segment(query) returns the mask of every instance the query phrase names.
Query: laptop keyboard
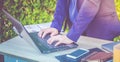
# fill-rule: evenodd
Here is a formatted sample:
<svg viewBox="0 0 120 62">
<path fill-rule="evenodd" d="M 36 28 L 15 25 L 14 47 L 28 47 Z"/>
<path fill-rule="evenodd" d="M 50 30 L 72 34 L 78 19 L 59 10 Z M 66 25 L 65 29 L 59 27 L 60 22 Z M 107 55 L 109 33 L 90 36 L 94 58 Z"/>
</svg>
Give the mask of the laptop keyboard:
<svg viewBox="0 0 120 62">
<path fill-rule="evenodd" d="M 66 46 L 65 44 L 61 44 L 57 46 L 53 46 L 58 42 L 56 41 L 51 44 L 49 44 L 48 45 L 47 40 L 51 37 L 48 35 L 43 38 L 38 37 L 38 34 L 36 33 L 30 33 L 30 35 L 33 39 L 37 39 L 38 43 L 39 42 L 46 47 L 51 49 L 52 48 L 60 48 Z"/>
<path fill-rule="evenodd" d="M 50 37 L 48 34 L 45 38 L 44 36 L 44 39 L 43 39 L 39 37 L 37 32 L 33 33 L 29 33 L 30 36 L 38 47 L 41 51 L 43 53 L 48 53 L 52 52 L 65 50 L 75 48 L 78 46 L 76 43 L 70 44 L 69 45 L 61 44 L 57 46 L 53 46 L 55 45 L 57 41 L 53 42 L 52 44 L 48 44 L 47 41 Z"/>
</svg>

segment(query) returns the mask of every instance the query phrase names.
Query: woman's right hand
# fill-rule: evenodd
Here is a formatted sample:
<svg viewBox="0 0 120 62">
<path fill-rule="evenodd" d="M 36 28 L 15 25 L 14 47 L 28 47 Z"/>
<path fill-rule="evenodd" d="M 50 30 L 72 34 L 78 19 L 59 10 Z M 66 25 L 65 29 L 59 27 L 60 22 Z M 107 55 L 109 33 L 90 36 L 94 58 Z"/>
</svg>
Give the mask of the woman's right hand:
<svg viewBox="0 0 120 62">
<path fill-rule="evenodd" d="M 57 29 L 55 28 L 50 28 L 52 27 L 40 30 L 40 32 L 38 34 L 39 37 L 43 38 L 48 34 L 50 34 L 50 36 L 54 36 L 58 34 L 59 33 Z"/>
</svg>

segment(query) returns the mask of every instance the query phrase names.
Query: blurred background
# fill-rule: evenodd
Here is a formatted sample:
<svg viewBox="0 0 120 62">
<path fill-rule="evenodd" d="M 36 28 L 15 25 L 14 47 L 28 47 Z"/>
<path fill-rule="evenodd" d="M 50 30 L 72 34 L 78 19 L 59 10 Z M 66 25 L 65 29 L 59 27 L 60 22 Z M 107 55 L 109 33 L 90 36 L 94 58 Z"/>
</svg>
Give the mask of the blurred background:
<svg viewBox="0 0 120 62">
<path fill-rule="evenodd" d="M 0 4 L 1 3 L 4 1 L 4 9 L 8 11 L 11 15 L 22 22 L 23 25 L 36 24 L 44 23 L 49 22 L 51 22 L 53 18 L 54 11 L 56 6 L 56 2 L 57 0 L 0 0 Z M 5 41 L 16 36 L 15 32 L 12 30 L 12 26 L 13 27 L 11 23 L 7 20 L 3 13 L 0 11 L 0 42 L 1 42 Z M 120 19 L 120 0 L 115 0 L 116 10 L 119 17 L 119 21 Z M 120 41 L 120 36 L 116 37 L 115 36 L 114 41 Z"/>
</svg>

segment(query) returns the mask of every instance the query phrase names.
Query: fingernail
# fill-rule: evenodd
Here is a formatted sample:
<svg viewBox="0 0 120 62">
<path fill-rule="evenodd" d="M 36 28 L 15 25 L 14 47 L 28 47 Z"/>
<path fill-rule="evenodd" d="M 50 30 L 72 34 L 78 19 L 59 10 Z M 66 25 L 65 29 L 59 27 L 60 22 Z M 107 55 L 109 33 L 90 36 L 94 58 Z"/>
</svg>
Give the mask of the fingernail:
<svg viewBox="0 0 120 62">
<path fill-rule="evenodd" d="M 41 38 L 44 38 L 44 36 L 41 36 Z"/>
<path fill-rule="evenodd" d="M 59 46 L 57 45 L 56 45 L 54 46 Z"/>
<path fill-rule="evenodd" d="M 40 37 L 41 37 L 39 34 L 37 35 Z"/>
</svg>

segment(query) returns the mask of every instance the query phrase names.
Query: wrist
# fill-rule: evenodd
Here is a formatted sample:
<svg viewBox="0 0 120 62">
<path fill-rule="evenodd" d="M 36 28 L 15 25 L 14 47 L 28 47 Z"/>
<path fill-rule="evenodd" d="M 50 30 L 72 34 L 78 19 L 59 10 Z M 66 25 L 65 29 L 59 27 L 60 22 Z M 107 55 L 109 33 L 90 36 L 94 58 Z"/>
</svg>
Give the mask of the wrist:
<svg viewBox="0 0 120 62">
<path fill-rule="evenodd" d="M 68 42 L 69 40 L 69 44 L 73 43 L 74 41 L 70 39 L 65 35 L 65 37 L 67 40 Z"/>
</svg>

